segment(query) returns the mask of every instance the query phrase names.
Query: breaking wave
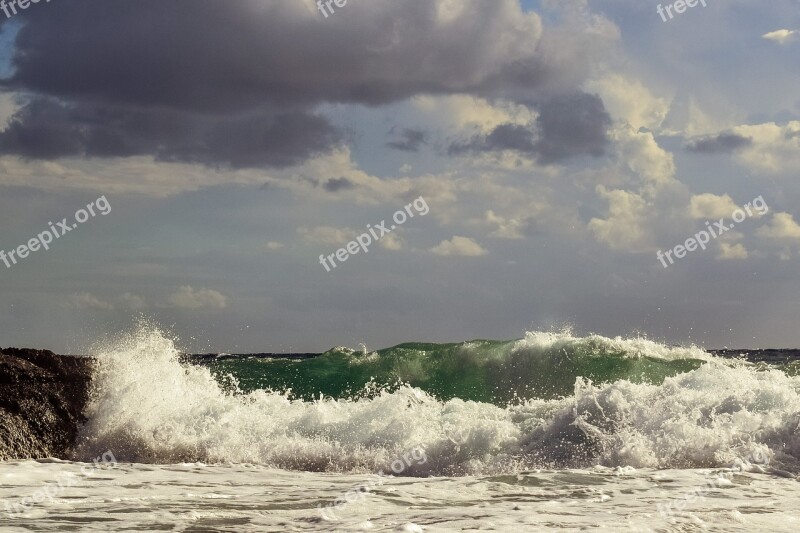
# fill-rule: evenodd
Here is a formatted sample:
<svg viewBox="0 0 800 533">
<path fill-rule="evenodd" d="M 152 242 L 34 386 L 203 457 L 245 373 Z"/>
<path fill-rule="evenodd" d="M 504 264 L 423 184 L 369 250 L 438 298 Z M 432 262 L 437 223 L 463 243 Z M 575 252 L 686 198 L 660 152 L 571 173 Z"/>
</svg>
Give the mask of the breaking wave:
<svg viewBox="0 0 800 533">
<path fill-rule="evenodd" d="M 288 362 L 232 361 L 227 364 L 259 365 L 260 377 L 249 377 L 245 387 L 233 376 L 183 362 L 173 342 L 153 328 L 144 328 L 98 354 L 98 364 L 75 459 L 87 460 L 110 448 L 119 461 L 146 463 L 205 462 L 261 463 L 285 469 L 340 472 L 386 472 L 394 459 L 419 446 L 424 449 L 428 460 L 402 472 L 413 476 L 511 473 L 540 468 L 617 467 L 685 468 L 729 466 L 738 459 L 758 457 L 772 469 L 800 472 L 800 378 L 774 368 L 717 358 L 697 348 L 672 348 L 648 340 L 573 336 L 569 333 L 532 333 L 514 342 L 479 341 L 448 345 L 408 344 L 366 355 L 339 348 L 313 360 Z M 375 382 L 392 376 L 401 382 L 389 388 Z M 343 373 L 334 388 L 327 381 L 337 372 Z M 271 386 L 254 389 L 259 379 Z M 293 381 L 285 368 L 296 368 Z M 359 380 L 367 385 L 354 391 Z"/>
</svg>

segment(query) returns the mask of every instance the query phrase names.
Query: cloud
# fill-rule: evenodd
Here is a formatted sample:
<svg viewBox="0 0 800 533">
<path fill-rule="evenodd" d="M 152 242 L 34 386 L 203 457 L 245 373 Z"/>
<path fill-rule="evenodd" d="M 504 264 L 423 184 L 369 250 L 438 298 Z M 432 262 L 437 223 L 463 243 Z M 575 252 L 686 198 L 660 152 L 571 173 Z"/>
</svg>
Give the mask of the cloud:
<svg viewBox="0 0 800 533">
<path fill-rule="evenodd" d="M 695 219 L 716 219 L 729 217 L 739 208 L 730 196 L 726 194 L 721 196 L 709 193 L 696 195 L 691 197 L 690 204 L 690 216 Z"/>
<path fill-rule="evenodd" d="M 629 126 L 623 126 L 613 130 L 614 156 L 618 166 L 617 172 L 626 175 L 634 181 L 644 185 L 647 189 L 648 194 L 655 195 L 656 189 L 674 184 L 676 169 L 673 154 L 660 146 L 656 140 L 652 132 L 635 130 Z"/>
<path fill-rule="evenodd" d="M 387 146 L 397 150 L 409 152 L 418 152 L 423 145 L 426 144 L 426 134 L 423 130 L 409 129 L 404 129 L 397 135 L 396 133 L 396 139 L 387 143 Z"/>
<path fill-rule="evenodd" d="M 666 134 L 687 136 L 712 135 L 729 126 L 731 110 L 727 110 L 724 114 L 715 110 L 716 101 L 710 102 L 685 89 L 680 89 L 673 97 L 669 107 L 669 111 L 660 129 Z"/>
<path fill-rule="evenodd" d="M 494 129 L 483 141 L 483 145 L 481 149 L 489 151 L 515 150 L 521 152 L 535 153 L 536 145 L 534 141 L 534 133 L 529 129 L 524 126 L 512 124 L 503 124 Z"/>
<path fill-rule="evenodd" d="M 317 244 L 322 244 L 336 246 L 341 246 L 354 239 L 358 232 L 349 228 L 337 228 L 329 226 L 318 226 L 313 228 L 302 227 L 298 228 L 298 232 L 306 243 Z"/>
<path fill-rule="evenodd" d="M 393 251 L 399 251 L 404 249 L 404 242 L 402 238 L 396 233 L 392 233 L 383 236 L 379 242 L 378 240 L 379 245 L 385 249 Z"/>
<path fill-rule="evenodd" d="M 18 15 L 25 22 L 17 34 L 9 77 L 0 81 L 0 89 L 27 95 L 10 128 L 0 136 L 0 151 L 33 159 L 151 155 L 158 159 L 237 168 L 283 167 L 331 150 L 343 141 L 343 134 L 313 110 L 326 102 L 378 106 L 422 95 L 468 95 L 526 101 L 577 87 L 589 70 L 586 48 L 598 53 L 619 37 L 612 24 L 597 16 L 571 25 L 593 31 L 544 34 L 540 15 L 522 10 L 518 0 L 465 0 L 458 4 L 444 0 L 400 4 L 392 0 L 375 0 L 334 20 L 322 24 L 314 1 L 248 0 L 221 2 L 214 0 L 139 0 L 134 8 L 123 3 L 74 0 L 67 4 L 51 3 L 47 9 Z M 416 130 L 408 130 L 389 145 L 400 150 L 416 151 L 424 141 Z"/>
<path fill-rule="evenodd" d="M 752 145 L 754 139 L 733 133 L 721 133 L 716 135 L 708 136 L 698 139 L 692 141 L 686 145 L 686 149 L 691 152 L 706 154 L 728 153 Z"/>
<path fill-rule="evenodd" d="M 114 306 L 108 302 L 104 302 L 88 292 L 80 292 L 70 297 L 67 305 L 75 309 L 82 310 L 92 309 L 95 310 L 113 310 Z"/>
<path fill-rule="evenodd" d="M 527 219 L 513 217 L 507 218 L 495 214 L 493 210 L 488 210 L 485 215 L 485 222 L 496 228 L 490 235 L 494 237 L 506 239 L 524 239 L 524 230 L 527 229 L 528 223 Z"/>
<path fill-rule="evenodd" d="M 644 222 L 650 211 L 645 200 L 639 195 L 634 192 L 622 190 L 607 190 L 601 185 L 598 189 L 598 194 L 609 202 L 608 214 L 606 219 L 596 218 L 590 219 L 589 228 L 594 234 L 597 240 L 608 244 L 611 248 L 643 251 L 649 247 L 650 243 L 649 235 L 644 230 Z"/>
<path fill-rule="evenodd" d="M 781 29 L 775 31 L 769 32 L 763 35 L 762 34 L 762 38 L 774 41 L 780 44 L 785 44 L 794 40 L 800 35 L 800 32 L 796 30 Z"/>
<path fill-rule="evenodd" d="M 376 105 L 402 100 L 416 94 L 491 92 L 498 90 L 523 89 L 548 82 L 548 69 L 569 70 L 537 50 L 543 34 L 540 15 L 523 12 L 516 0 L 465 0 L 459 10 L 448 0 L 399 4 L 391 0 L 375 0 L 344 16 L 322 24 L 314 1 L 244 0 L 232 3 L 209 0 L 140 0 L 135 10 L 117 2 L 74 0 L 67 6 L 52 5 L 28 18 L 18 37 L 19 49 L 13 59 L 15 71 L 7 86 L 45 94 L 134 105 L 208 112 L 242 111 L 271 102 L 284 106 L 311 105 L 326 101 Z M 68 29 L 82 27 L 80 36 Z M 96 24 L 80 24 L 92 19 Z"/>
<path fill-rule="evenodd" d="M 268 250 L 273 251 L 282 249 L 286 246 L 283 243 L 275 241 L 270 241 L 265 244 L 265 248 Z"/>
<path fill-rule="evenodd" d="M 536 117 L 533 106 L 528 107 L 527 103 L 518 103 L 503 99 L 491 99 L 468 95 L 457 94 L 455 95 L 421 95 L 413 97 L 402 109 L 404 119 L 418 124 L 420 129 L 430 131 L 442 130 L 466 134 L 480 133 L 486 135 L 498 126 L 504 124 L 514 124 L 527 125 L 533 123 Z"/>
<path fill-rule="evenodd" d="M 535 150 L 534 135 L 533 131 L 527 126 L 514 124 L 502 124 L 494 128 L 487 136 L 475 136 L 468 142 L 457 142 L 452 144 L 449 148 L 449 154 L 456 155 L 471 151 L 476 152 L 482 152 L 510 150 L 526 153 L 533 154 Z"/>
<path fill-rule="evenodd" d="M 736 160 L 755 171 L 773 173 L 793 173 L 800 165 L 800 121 L 795 120 L 783 125 L 779 125 L 773 122 L 760 124 L 738 126 L 733 130 L 736 134 L 752 138 L 753 142 L 735 154 Z"/>
<path fill-rule="evenodd" d="M 546 164 L 563 160 L 578 155 L 586 155 L 599 156 L 604 154 L 604 150 L 608 142 L 607 130 L 611 126 L 612 120 L 599 96 L 582 93 L 576 93 L 568 95 L 560 95 L 550 100 L 538 109 L 540 113 L 536 121 L 540 135 L 536 150 L 542 163 Z"/>
<path fill-rule="evenodd" d="M 339 191 L 351 189 L 355 187 L 354 183 L 350 180 L 344 177 L 338 178 L 333 178 L 326 181 L 323 187 L 326 191 L 331 192 L 339 192 Z"/>
<path fill-rule="evenodd" d="M 339 228 L 328 226 L 319 226 L 312 228 L 303 227 L 298 228 L 298 232 L 302 237 L 304 242 L 310 244 L 320 244 L 337 248 L 342 247 L 349 242 L 355 239 L 359 232 L 350 228 Z M 404 248 L 404 243 L 397 233 L 389 233 L 381 238 L 378 242 L 385 249 L 396 251 Z M 367 232 L 367 228 L 362 232 Z"/>
<path fill-rule="evenodd" d="M 746 259 L 749 257 L 749 253 L 742 243 L 735 243 L 719 242 L 719 252 L 717 255 L 717 259 L 726 260 L 737 260 Z"/>
<path fill-rule="evenodd" d="M 606 111 L 602 101 L 598 96 L 584 93 L 575 93 L 557 96 L 536 107 L 539 112 L 533 127 L 517 124 L 502 124 L 496 127 L 487 135 L 474 136 L 469 142 L 452 143 L 448 152 L 456 155 L 471 151 L 476 152 L 514 151 L 535 156 L 541 164 L 551 164 L 582 155 L 602 156 L 609 141 L 607 132 L 612 123 L 611 117 Z"/>
<path fill-rule="evenodd" d="M 449 240 L 444 240 L 436 246 L 430 249 L 432 253 L 442 256 L 453 256 L 474 257 L 486 255 L 488 252 L 474 240 L 470 238 L 461 236 L 455 236 Z"/>
<path fill-rule="evenodd" d="M 203 308 L 222 309 L 227 308 L 227 298 L 218 291 L 204 288 L 196 290 L 187 285 L 181 287 L 175 292 L 168 297 L 169 306 L 178 308 L 194 310 Z"/>
<path fill-rule="evenodd" d="M 774 214 L 769 224 L 763 226 L 757 231 L 757 235 L 784 244 L 800 244 L 800 226 L 794 219 L 790 213 L 782 212 Z"/>
<path fill-rule="evenodd" d="M 613 118 L 624 120 L 635 129 L 641 128 L 658 129 L 664 121 L 669 111 L 669 103 L 667 99 L 654 96 L 649 89 L 637 80 L 631 80 L 620 74 L 608 74 L 603 77 L 587 82 L 585 86 L 588 92 L 597 93 L 601 98 L 607 110 Z"/>
<path fill-rule="evenodd" d="M 158 161 L 198 163 L 210 166 L 225 166 L 234 168 L 283 167 L 296 164 L 315 155 L 328 152 L 343 142 L 343 135 L 322 116 L 298 111 L 288 112 L 255 111 L 247 116 L 208 117 L 177 110 L 136 109 L 99 103 L 65 103 L 53 98 L 34 97 L 17 110 L 6 129 L 0 132 L 0 154 L 13 154 L 29 159 L 51 160 L 69 157 L 112 158 L 151 155 Z"/>
</svg>

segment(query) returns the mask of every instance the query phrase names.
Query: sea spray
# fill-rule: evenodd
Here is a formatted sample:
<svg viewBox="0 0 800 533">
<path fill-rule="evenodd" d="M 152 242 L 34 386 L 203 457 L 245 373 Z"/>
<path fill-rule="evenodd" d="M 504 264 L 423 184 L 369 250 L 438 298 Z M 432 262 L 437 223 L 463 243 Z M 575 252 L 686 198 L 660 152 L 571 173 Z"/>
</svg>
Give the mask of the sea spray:
<svg viewBox="0 0 800 533">
<path fill-rule="evenodd" d="M 98 354 L 98 368 L 76 458 L 88 456 L 91 450 L 112 448 L 120 461 L 163 463 L 186 462 L 227 463 L 257 463 L 286 469 L 362 473 L 389 471 L 393 460 L 415 446 L 424 445 L 428 460 L 405 471 L 400 475 L 413 476 L 513 473 L 532 468 L 558 467 L 621 466 L 661 468 L 723 467 L 763 446 L 771 452 L 773 465 L 795 471 L 800 451 L 798 424 L 800 379 L 775 369 L 759 370 L 750 365 L 715 358 L 696 349 L 672 349 L 649 341 L 569 337 L 556 333 L 514 342 L 536 344 L 542 354 L 548 341 L 557 350 L 570 346 L 586 357 L 603 357 L 603 350 L 619 350 L 630 360 L 701 361 L 689 369 L 655 382 L 620 379 L 605 383 L 579 377 L 573 380 L 572 390 L 558 398 L 532 398 L 505 406 L 456 398 L 445 400 L 406 384 L 360 396 L 308 400 L 292 399 L 287 393 L 262 390 L 243 391 L 222 387 L 207 367 L 181 364 L 174 343 L 152 328 L 142 330 Z M 459 445 L 451 437 L 456 429 L 465 432 L 466 441 Z M 565 372 L 574 374 L 574 367 L 565 361 Z M 272 365 L 261 365 L 267 374 Z"/>
</svg>

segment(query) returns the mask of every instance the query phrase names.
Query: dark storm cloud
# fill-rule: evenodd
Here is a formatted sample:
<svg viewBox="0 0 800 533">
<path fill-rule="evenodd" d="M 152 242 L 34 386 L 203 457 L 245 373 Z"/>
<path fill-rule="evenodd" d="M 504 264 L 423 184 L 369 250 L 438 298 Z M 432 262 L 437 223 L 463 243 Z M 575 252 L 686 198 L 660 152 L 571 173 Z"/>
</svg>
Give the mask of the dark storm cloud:
<svg viewBox="0 0 800 533">
<path fill-rule="evenodd" d="M 686 149 L 691 152 L 706 154 L 728 153 L 752 145 L 752 139 L 732 133 L 722 133 L 720 134 L 706 137 L 692 141 L 686 145 Z"/>
<path fill-rule="evenodd" d="M 355 187 L 355 184 L 350 180 L 344 177 L 329 179 L 324 185 L 324 189 L 329 192 L 338 192 L 338 191 L 351 189 Z"/>
<path fill-rule="evenodd" d="M 536 149 L 536 145 L 533 132 L 523 126 L 509 124 L 505 124 L 497 127 L 487 136 L 484 142 L 484 148 L 488 150 L 515 150 L 523 152 L 535 153 Z"/>
<path fill-rule="evenodd" d="M 590 43 L 545 45 L 539 15 L 521 12 L 518 0 L 464 0 L 456 5 L 438 0 L 375 0 L 324 19 L 313 0 L 104 0 L 71 0 L 20 13 L 19 20 L 25 22 L 17 37 L 11 78 L 0 81 L 0 87 L 34 99 L 3 136 L 2 151 L 32 158 L 54 158 L 72 154 L 102 157 L 147 153 L 166 159 L 249 166 L 290 164 L 311 154 L 331 149 L 342 139 L 324 119 L 309 112 L 324 102 L 382 105 L 422 94 L 468 94 L 524 100 L 570 88 L 583 77 L 586 62 L 581 59 Z M 410 129 L 408 135 L 389 144 L 396 149 L 415 151 L 425 140 Z"/>
<path fill-rule="evenodd" d="M 498 126 L 489 134 L 485 136 L 476 136 L 467 142 L 455 142 L 449 148 L 449 153 L 454 156 L 468 152 L 478 152 L 512 150 L 535 155 L 536 148 L 534 132 L 526 126 L 511 124 L 503 124 Z"/>
<path fill-rule="evenodd" d="M 36 100 L 17 112 L 7 127 L 0 135 L 0 152 L 7 154 L 11 153 L 32 159 L 54 159 L 82 153 L 85 149 L 85 140 L 82 131 L 70 121 L 70 112 L 62 106 L 43 100 Z"/>
<path fill-rule="evenodd" d="M 354 102 L 375 105 L 400 100 L 419 93 L 490 92 L 534 87 L 546 81 L 545 71 L 556 70 L 535 53 L 541 32 L 538 15 L 518 13 L 518 0 L 464 0 L 458 17 L 446 23 L 440 21 L 439 2 L 430 0 L 374 0 L 331 20 L 324 20 L 312 0 L 169 0 L 105 0 L 72 0 L 27 13 L 27 25 L 20 31 L 14 62 L 16 71 L 7 86 L 57 96 L 207 111 L 243 109 L 269 101 L 284 104 L 315 104 L 321 102 Z M 450 12 L 458 7 L 446 5 Z"/>
<path fill-rule="evenodd" d="M 541 164 L 550 164 L 580 155 L 602 156 L 609 141 L 607 131 L 613 122 L 599 96 L 582 93 L 574 93 L 567 95 L 560 95 L 548 100 L 538 107 L 539 114 L 536 120 L 534 129 L 514 124 L 504 124 L 497 127 L 488 135 L 474 137 L 466 143 L 454 143 L 448 151 L 455 155 L 469 151 L 482 152 L 511 150 L 535 156 Z"/>
<path fill-rule="evenodd" d="M 540 136 L 536 149 L 542 163 L 554 162 L 578 155 L 602 156 L 608 141 L 607 131 L 612 124 L 612 120 L 599 96 L 582 93 L 575 93 L 568 95 L 560 95 L 550 100 L 539 109 L 540 114 L 537 120 Z"/>
<path fill-rule="evenodd" d="M 254 111 L 246 116 L 209 117 L 175 110 L 134 110 L 102 104 L 82 103 L 67 105 L 48 98 L 35 98 L 16 113 L 5 130 L 0 133 L 0 153 L 20 155 L 25 158 L 50 160 L 65 157 L 122 157 L 150 154 L 158 160 L 199 163 L 211 166 L 222 165 L 237 168 L 268 166 L 279 167 L 298 163 L 315 154 L 323 152 L 341 141 L 341 135 L 325 118 L 300 111 L 280 113 Z"/>
<path fill-rule="evenodd" d="M 256 114 L 241 118 L 229 118 L 212 122 L 200 131 L 199 138 L 183 145 L 176 145 L 170 150 L 161 150 L 161 158 L 200 163 L 212 166 L 219 162 L 236 167 L 286 166 L 298 163 L 315 154 L 323 152 L 341 140 L 339 132 L 332 127 L 326 118 L 299 112 L 287 112 L 262 117 Z"/>
<path fill-rule="evenodd" d="M 387 146 L 397 150 L 411 152 L 418 152 L 423 145 L 426 144 L 426 135 L 424 131 L 413 129 L 403 129 L 399 134 L 395 140 L 387 142 Z"/>
</svg>

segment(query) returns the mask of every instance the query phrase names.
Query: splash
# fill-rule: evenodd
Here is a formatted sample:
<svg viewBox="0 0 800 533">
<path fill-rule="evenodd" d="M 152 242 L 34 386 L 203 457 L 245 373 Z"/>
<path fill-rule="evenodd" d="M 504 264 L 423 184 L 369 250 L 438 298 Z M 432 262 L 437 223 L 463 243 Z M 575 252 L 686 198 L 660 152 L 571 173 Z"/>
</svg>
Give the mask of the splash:
<svg viewBox="0 0 800 533">
<path fill-rule="evenodd" d="M 156 329 L 148 326 L 98 354 L 98 366 L 76 457 L 83 460 L 98 449 L 111 449 L 119 461 L 147 463 L 203 462 L 212 463 L 259 463 L 286 469 L 339 472 L 389 472 L 393 460 L 422 445 L 429 460 L 412 466 L 401 474 L 412 476 L 511 473 L 533 468 L 608 466 L 669 468 L 729 466 L 737 458 L 761 456 L 773 466 L 797 472 L 800 453 L 800 379 L 774 369 L 758 369 L 746 364 L 719 361 L 696 348 L 674 349 L 641 339 L 578 338 L 565 334 L 532 334 L 508 346 L 492 344 L 483 361 L 507 358 L 509 354 L 538 354 L 539 360 L 554 361 L 553 350 L 571 357 L 604 357 L 612 348 L 619 358 L 635 361 L 696 361 L 685 372 L 665 377 L 657 383 L 620 379 L 598 384 L 582 376 L 573 379 L 571 393 L 557 398 L 533 398 L 506 406 L 455 398 L 444 400 L 416 387 L 401 385 L 392 390 L 378 389 L 360 397 L 321 397 L 311 401 L 294 398 L 288 392 L 242 391 L 235 380 L 218 380 L 207 367 L 181 364 L 175 344 Z M 465 343 L 458 349 L 480 354 L 481 343 Z M 357 356 L 364 365 L 381 353 Z M 557 365 L 551 364 L 547 371 L 558 372 Z"/>
<path fill-rule="evenodd" d="M 392 390 L 402 383 L 421 389 L 441 400 L 457 398 L 495 404 L 503 406 L 531 399 L 551 399 L 571 395 L 577 378 L 585 378 L 597 383 L 612 383 L 621 379 L 637 382 L 660 384 L 667 377 L 690 371 L 715 359 L 697 347 L 673 348 L 642 338 L 626 339 L 595 336 L 582 338 L 565 331 L 558 333 L 528 333 L 524 339 L 512 341 L 476 341 L 449 344 L 409 343 L 371 353 L 341 347 L 332 349 L 319 357 L 305 361 L 244 359 L 217 361 L 209 366 L 217 377 L 234 374 L 244 390 L 250 391 L 259 389 L 289 392 L 290 397 L 310 401 L 322 395 L 338 398 L 359 395 L 368 387 Z"/>
</svg>

